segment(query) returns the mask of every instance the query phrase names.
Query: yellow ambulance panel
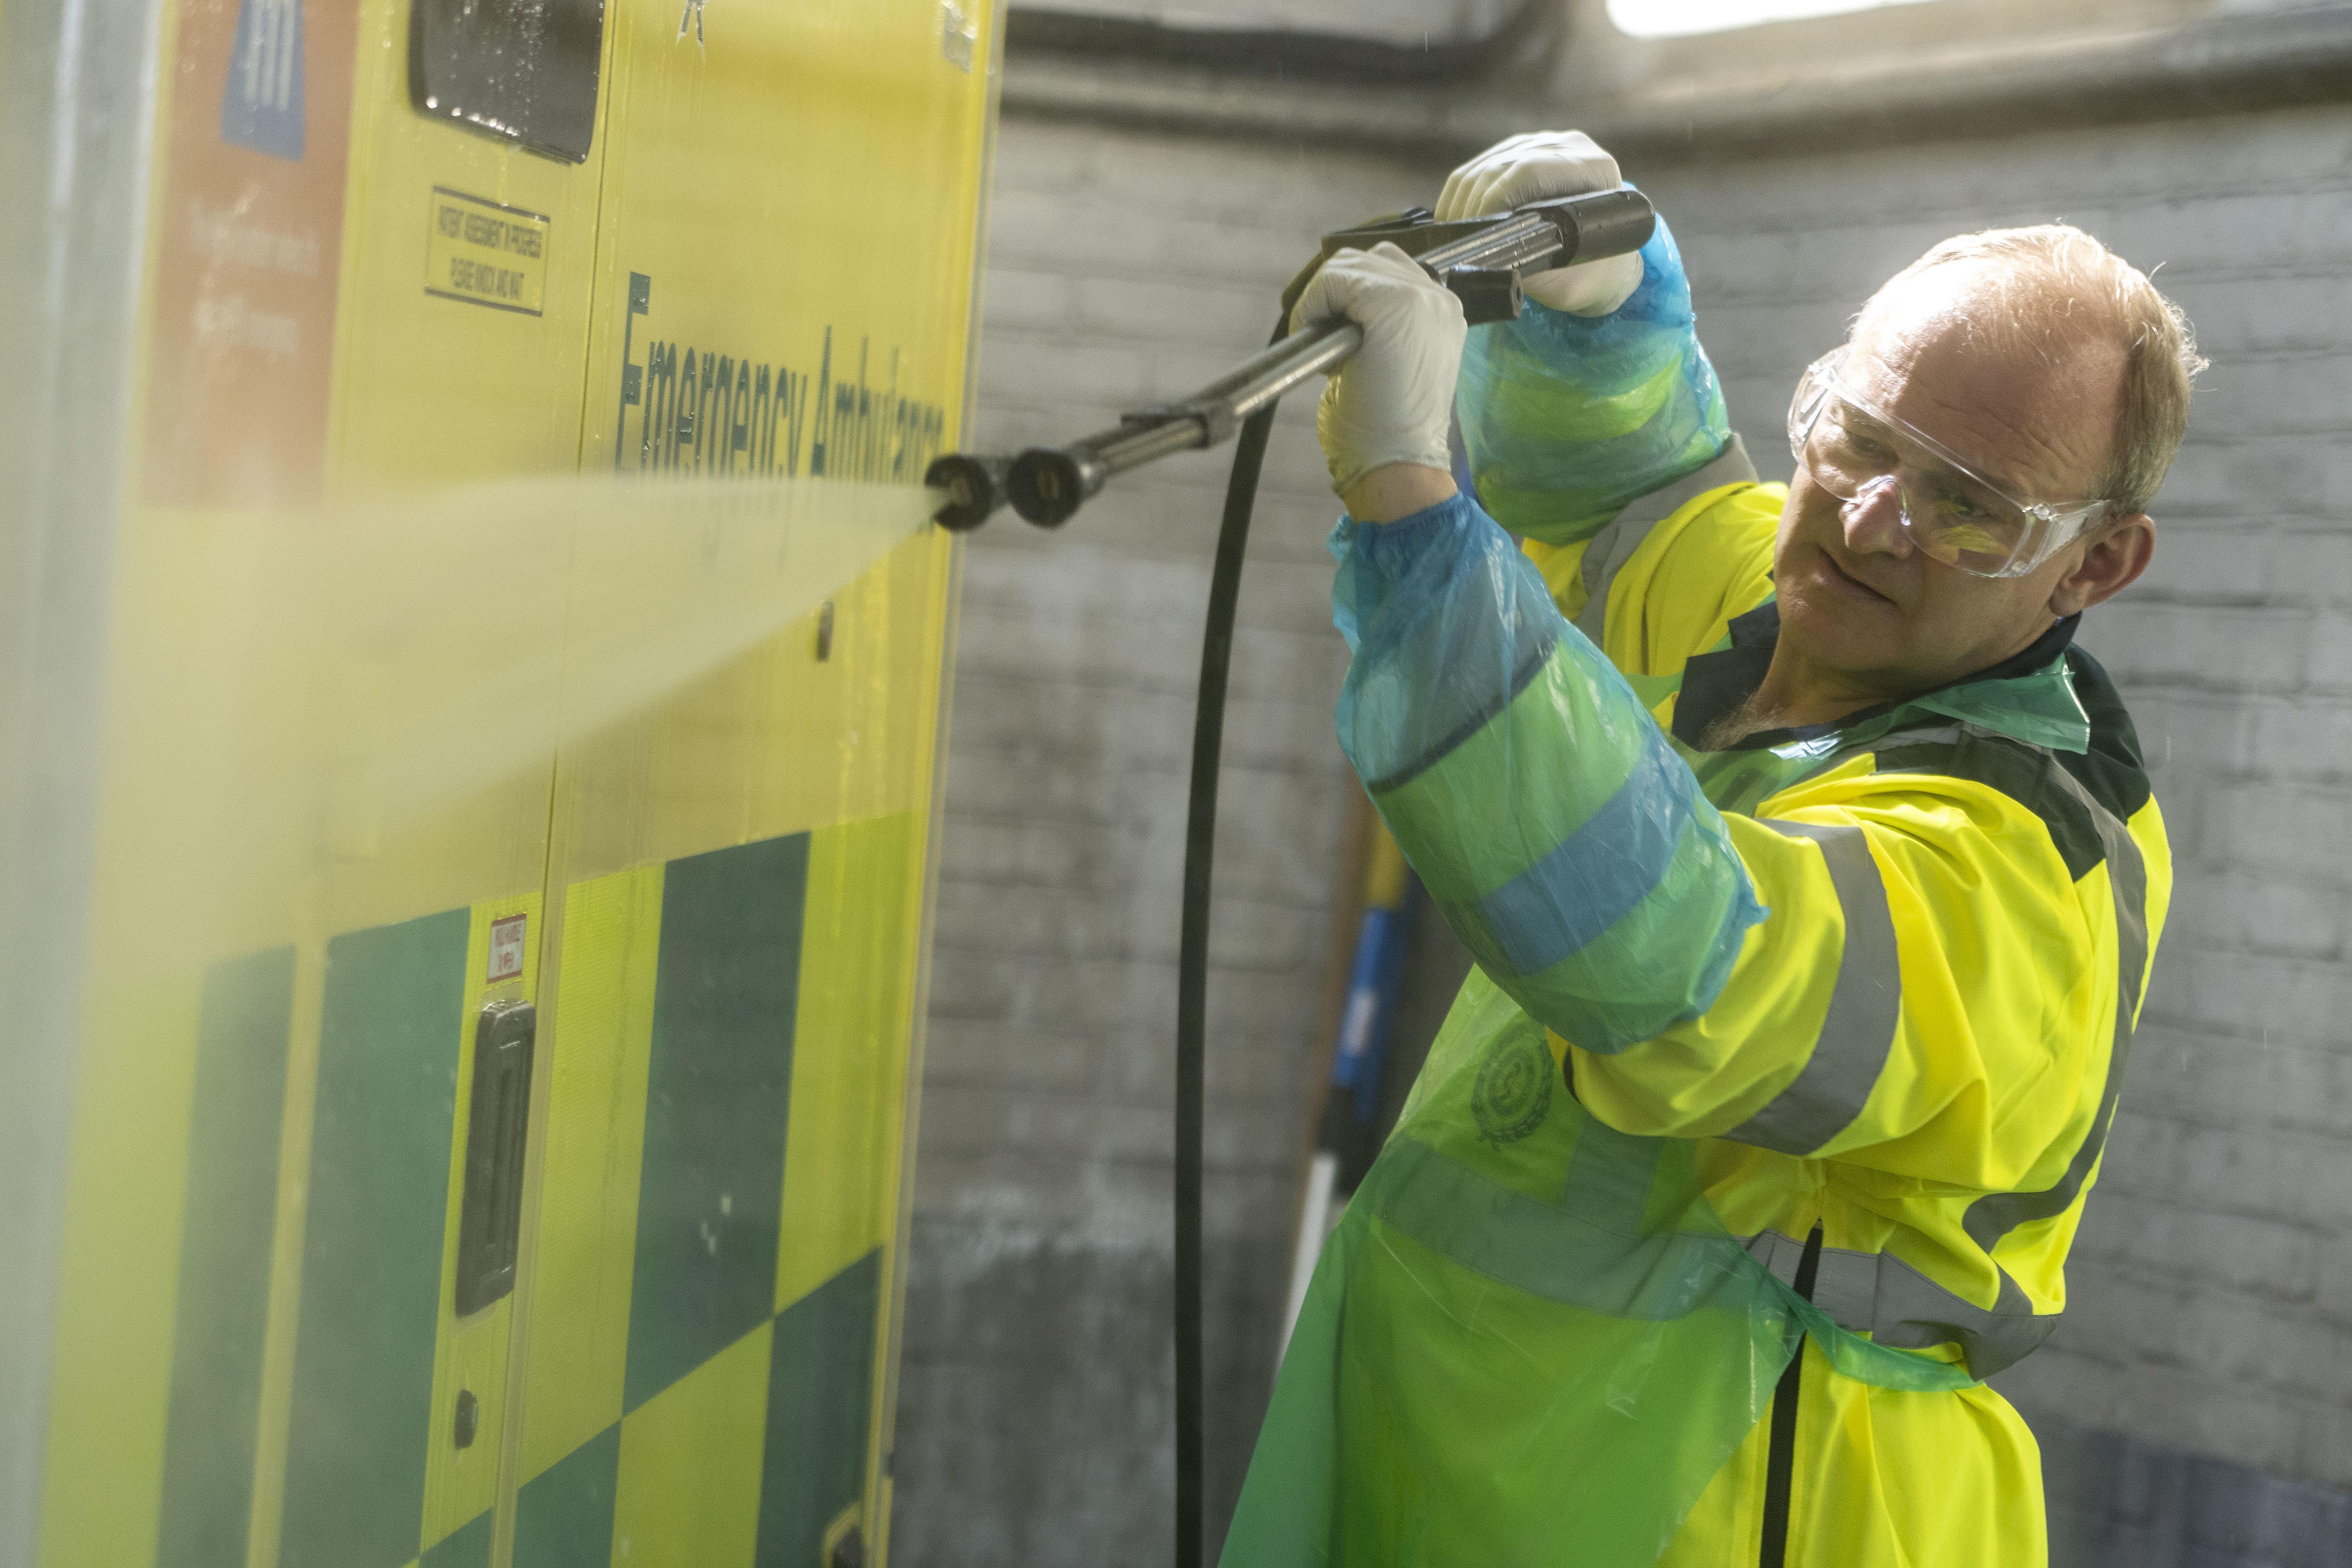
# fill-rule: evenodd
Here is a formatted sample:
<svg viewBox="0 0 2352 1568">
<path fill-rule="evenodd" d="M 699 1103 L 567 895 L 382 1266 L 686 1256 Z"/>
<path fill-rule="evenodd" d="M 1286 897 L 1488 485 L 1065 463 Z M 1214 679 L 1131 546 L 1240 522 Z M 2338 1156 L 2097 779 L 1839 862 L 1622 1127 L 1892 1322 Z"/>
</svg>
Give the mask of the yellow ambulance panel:
<svg viewBox="0 0 2352 1568">
<path fill-rule="evenodd" d="M 992 126 L 993 8 L 918 0 L 711 6 L 697 0 L 481 7 L 449 0 L 155 0 L 161 54 L 122 503 L 110 548 L 96 831 L 37 1538 L 43 1564 L 494 1566 L 602 1561 L 818 1564 L 886 1558 L 894 1325 L 957 555 L 926 517 L 919 476 L 961 423 Z"/>
</svg>

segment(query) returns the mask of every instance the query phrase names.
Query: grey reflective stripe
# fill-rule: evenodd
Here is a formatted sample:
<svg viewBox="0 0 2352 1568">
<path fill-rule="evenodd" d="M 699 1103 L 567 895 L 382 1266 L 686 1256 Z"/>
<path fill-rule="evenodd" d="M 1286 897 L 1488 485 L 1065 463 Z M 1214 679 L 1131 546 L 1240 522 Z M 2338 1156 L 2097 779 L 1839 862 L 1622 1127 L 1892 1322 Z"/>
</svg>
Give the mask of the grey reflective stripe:
<svg viewBox="0 0 2352 1568">
<path fill-rule="evenodd" d="M 1843 913 L 1845 930 L 1837 975 L 1814 1050 L 1793 1082 L 1742 1124 L 1722 1136 L 1790 1155 L 1807 1155 L 1825 1145 L 1860 1114 L 1889 1057 L 1901 1010 L 1901 979 L 1895 936 L 1883 881 L 1860 826 L 1803 823 L 1758 818 L 1759 826 L 1818 842 Z"/>
<path fill-rule="evenodd" d="M 1812 1301 L 1838 1324 L 1895 1349 L 1923 1349 L 1948 1343 L 1959 1345 L 1970 1374 L 1980 1380 L 2016 1364 L 2043 1343 L 2059 1324 L 2061 1313 L 2035 1314 L 2021 1286 L 2002 1270 L 1997 1303 L 1990 1309 L 1977 1306 L 1891 1254 L 1825 1248 L 1819 1254 Z M 1792 1284 L 1803 1244 L 1778 1231 L 1769 1229 L 1746 1240 L 1747 1249 L 1786 1283 Z"/>
<path fill-rule="evenodd" d="M 2093 1125 L 2055 1185 L 2041 1191 L 1989 1194 L 1971 1204 L 1963 1218 L 1964 1228 L 1988 1253 L 2015 1227 L 2062 1214 L 2074 1202 L 2102 1151 L 2116 1112 L 2148 956 L 2145 904 L 2147 870 L 2139 849 L 2126 825 L 2097 800 L 2047 747 L 2021 741 L 1975 724 L 1960 723 L 1895 732 L 1867 743 L 1840 749 L 1833 761 L 1860 752 L 1887 750 L 1896 744 L 1956 744 L 1969 737 L 1998 737 L 2033 753 L 2042 760 L 2044 777 L 2086 811 L 2100 839 L 2111 883 L 2118 947 L 2116 1009 L 2108 1067 Z"/>
<path fill-rule="evenodd" d="M 1875 1318 L 1882 1326 L 1873 1334 L 1877 1343 L 1903 1349 L 1919 1349 L 1944 1343 L 1958 1343 L 1971 1375 L 1980 1379 L 1994 1375 L 2025 1358 L 2056 1331 L 2062 1313 L 2037 1314 L 2013 1277 L 1995 1264 L 2000 1287 L 1993 1309 L 1980 1308 L 1938 1285 L 1899 1259 L 1882 1253 L 1878 1258 Z"/>
<path fill-rule="evenodd" d="M 1777 1230 L 1769 1229 L 1741 1239 L 1744 1247 L 1784 1283 L 1793 1287 L 1803 1248 L 1802 1243 Z M 1859 1330 L 1864 1325 L 1832 1313 L 1842 1326 Z M 1824 1248 L 1824 1257 L 1831 1250 Z"/>
<path fill-rule="evenodd" d="M 1895 1349 L 1921 1349 L 1948 1343 L 1959 1345 L 1972 1376 L 1989 1377 L 2021 1360 L 2053 1333 L 2062 1314 L 2035 1312 L 2021 1286 L 1995 1262 L 2000 1287 L 1993 1308 L 1979 1307 L 1890 1254 L 1824 1248 L 1817 1264 L 1814 1300 L 1839 1324 Z M 2113 891 L 2117 936 L 2117 1009 L 2108 1068 L 2094 1124 L 2056 1185 L 2042 1192 L 1989 1194 L 1970 1205 L 1962 1221 L 1969 1236 L 1988 1253 L 2014 1227 L 2063 1213 L 2077 1199 L 2112 1125 L 2147 961 L 2145 862 L 2126 826 L 2104 806 L 2044 747 L 2028 747 L 2042 757 L 2049 779 L 2087 811 L 2100 836 Z M 1748 1249 L 1786 1282 L 1792 1282 L 1802 1243 L 1769 1229 L 1746 1241 Z M 1892 742 L 1936 744 L 1995 734 L 1973 724 L 1899 732 L 1840 754 L 1884 749 Z M 1801 825 L 1758 820 L 1784 833 Z"/>
<path fill-rule="evenodd" d="M 1588 1114 L 1580 1130 L 1562 1188 L 1564 1194 L 1573 1194 L 1575 1212 L 1599 1224 L 1614 1227 L 1624 1236 L 1646 1235 L 1643 1219 L 1666 1140 L 1622 1134 Z M 1529 1036 L 1549 1062 L 1549 1051 L 1539 1033 Z"/>
<path fill-rule="evenodd" d="M 1756 482 L 1758 476 L 1737 432 L 1707 465 L 1666 486 L 1629 503 L 1588 544 L 1580 568 L 1588 601 L 1572 623 L 1598 646 L 1603 635 L 1609 591 L 1615 578 L 1655 526 L 1699 495 L 1727 485 Z"/>
<path fill-rule="evenodd" d="M 1993 1194 L 1971 1203 L 1962 1221 L 1967 1233 L 1990 1253 L 2004 1236 L 2018 1226 L 2060 1215 L 2074 1204 L 2102 1151 L 2116 1112 L 2148 956 L 2145 908 L 2146 868 L 2139 848 L 2123 822 L 2095 800 L 2074 776 L 2043 749 L 2050 777 L 2089 811 L 2102 840 L 2113 894 L 2116 932 L 2118 979 L 2111 1051 L 2099 1105 L 2091 1127 L 2056 1184 L 2043 1191 Z"/>
</svg>

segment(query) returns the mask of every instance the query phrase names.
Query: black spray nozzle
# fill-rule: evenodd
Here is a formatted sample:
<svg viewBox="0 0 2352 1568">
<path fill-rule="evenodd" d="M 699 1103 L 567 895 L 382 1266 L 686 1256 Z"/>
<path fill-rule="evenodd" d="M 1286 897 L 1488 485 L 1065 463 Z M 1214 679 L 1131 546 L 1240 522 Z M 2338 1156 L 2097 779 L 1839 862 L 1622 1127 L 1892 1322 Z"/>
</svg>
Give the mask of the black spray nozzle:
<svg viewBox="0 0 2352 1568">
<path fill-rule="evenodd" d="M 1012 459 L 950 453 L 934 460 L 927 468 L 923 480 L 927 486 L 946 491 L 947 499 L 933 515 L 934 522 L 952 531 L 967 531 L 979 528 L 1006 499 L 1006 478 Z"/>
<path fill-rule="evenodd" d="M 1032 524 L 1045 528 L 1057 527 L 1073 516 L 1085 500 L 1100 489 L 1104 476 L 1099 465 L 1086 463 L 1080 455 L 1062 449 L 1037 447 L 1024 452 L 1011 465 L 1006 486 L 1011 503 L 1017 513 Z"/>
<path fill-rule="evenodd" d="M 925 471 L 925 485 L 947 494 L 932 517 L 940 527 L 958 532 L 975 529 L 1008 502 L 1022 517 L 1037 526 L 1053 528 L 1069 518 L 1086 500 L 1099 491 L 1109 471 L 1087 442 L 1066 449 L 1034 447 L 1014 457 L 957 453 L 937 457 Z"/>
</svg>

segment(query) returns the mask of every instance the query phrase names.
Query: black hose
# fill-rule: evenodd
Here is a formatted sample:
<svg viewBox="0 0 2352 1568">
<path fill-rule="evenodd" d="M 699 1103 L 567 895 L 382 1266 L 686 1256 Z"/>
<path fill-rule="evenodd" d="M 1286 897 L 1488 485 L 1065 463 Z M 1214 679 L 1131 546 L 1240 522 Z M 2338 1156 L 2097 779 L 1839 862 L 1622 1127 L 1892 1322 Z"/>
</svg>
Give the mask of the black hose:
<svg viewBox="0 0 2352 1568">
<path fill-rule="evenodd" d="M 1203 636 L 1192 763 L 1181 912 L 1176 1051 L 1174 1322 L 1176 1375 L 1176 1568 L 1202 1568 L 1205 1530 L 1202 1238 L 1205 1017 L 1212 886 L 1223 725 L 1239 584 L 1260 473 L 1276 407 L 1271 402 L 1246 419 L 1237 436 L 1214 559 Z M 1279 341 L 1287 328 L 1286 312 L 1269 341 Z"/>
</svg>

